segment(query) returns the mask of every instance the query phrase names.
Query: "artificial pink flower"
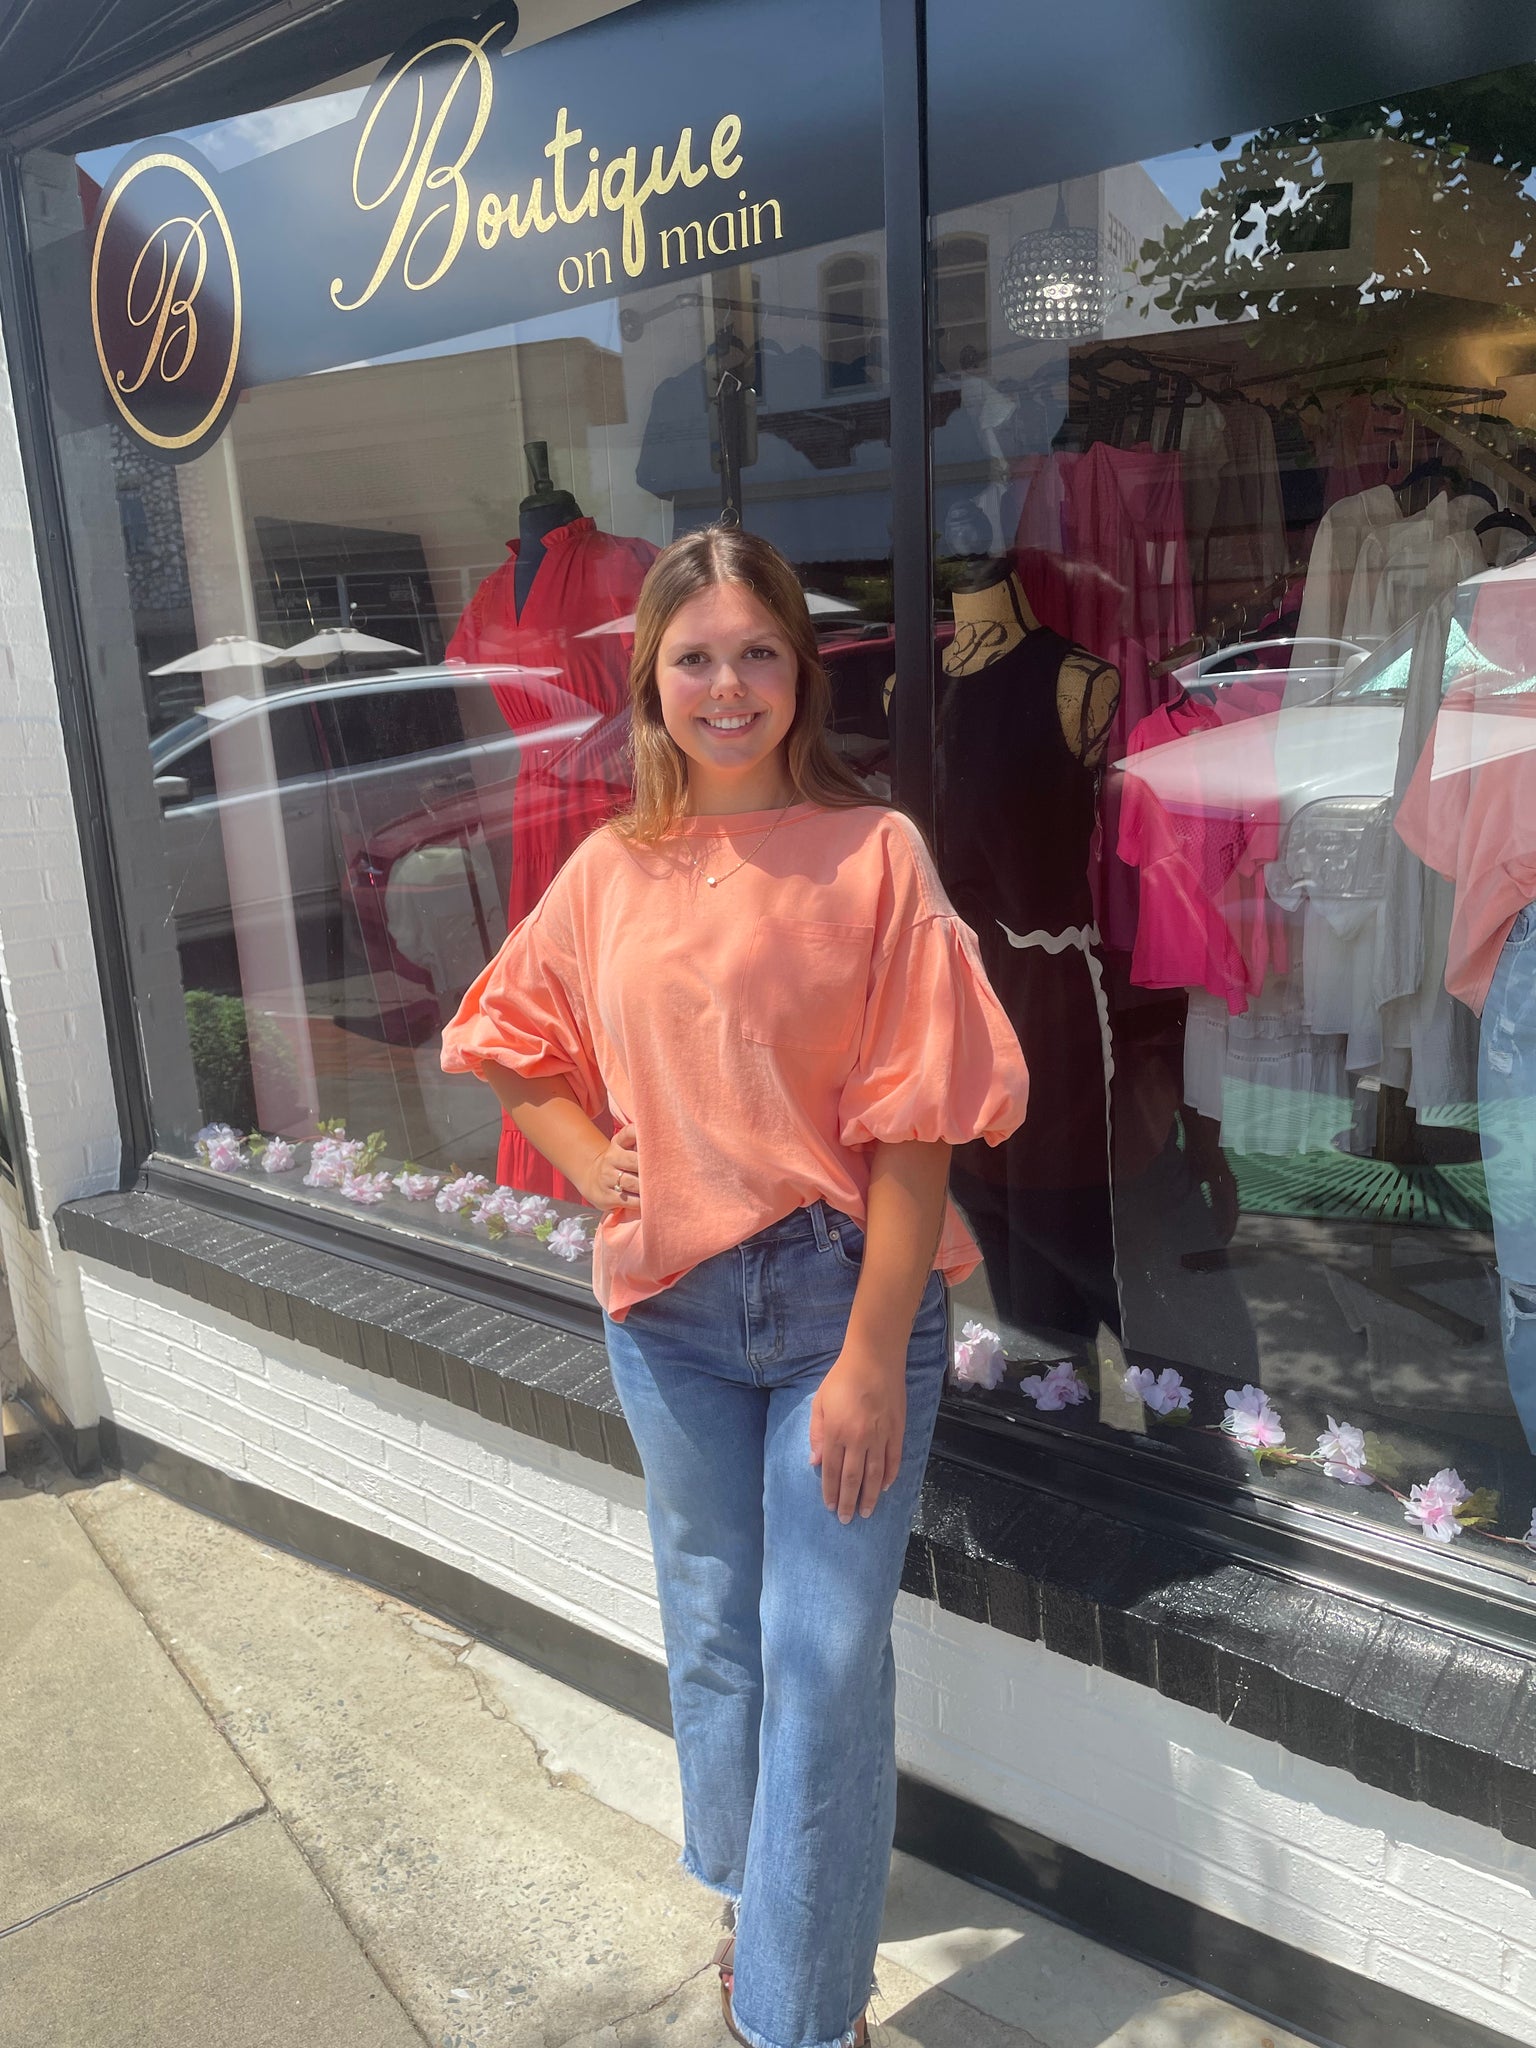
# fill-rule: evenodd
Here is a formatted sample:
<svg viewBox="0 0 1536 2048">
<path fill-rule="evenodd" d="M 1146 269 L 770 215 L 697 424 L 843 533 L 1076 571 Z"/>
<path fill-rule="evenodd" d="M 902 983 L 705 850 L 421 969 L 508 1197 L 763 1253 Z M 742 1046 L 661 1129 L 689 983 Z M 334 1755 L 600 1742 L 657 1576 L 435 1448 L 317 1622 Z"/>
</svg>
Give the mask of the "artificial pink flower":
<svg viewBox="0 0 1536 2048">
<path fill-rule="evenodd" d="M 260 1163 L 263 1172 L 270 1175 L 290 1171 L 297 1162 L 298 1146 L 280 1137 L 275 1137 L 267 1141 L 261 1152 Z"/>
<path fill-rule="evenodd" d="M 194 1135 L 193 1142 L 196 1153 L 201 1162 L 215 1171 L 224 1172 L 239 1170 L 247 1162 L 243 1153 L 241 1134 L 228 1124 L 212 1123 L 203 1127 Z"/>
<path fill-rule="evenodd" d="M 509 1233 L 516 1235 L 534 1235 L 541 1225 L 555 1222 L 559 1212 L 546 1197 L 537 1194 L 514 1196 L 511 1190 L 506 1190 L 510 1198 L 504 1212 L 505 1219 Z"/>
<path fill-rule="evenodd" d="M 392 1176 L 386 1171 L 357 1173 L 349 1171 L 338 1184 L 340 1194 L 347 1200 L 361 1206 L 374 1206 L 385 1199 L 392 1185 Z"/>
<path fill-rule="evenodd" d="M 952 1377 L 956 1384 L 963 1387 L 974 1386 L 989 1390 L 995 1389 L 1003 1379 L 1006 1362 L 1000 1335 L 977 1320 L 969 1320 L 963 1326 L 961 1336 L 953 1346 Z"/>
<path fill-rule="evenodd" d="M 1019 1381 L 1019 1391 L 1033 1398 L 1040 1412 L 1050 1412 L 1081 1404 L 1089 1398 L 1089 1390 L 1070 1361 L 1062 1361 L 1044 1375 L 1030 1376 Z"/>
<path fill-rule="evenodd" d="M 1154 1375 L 1150 1368 L 1130 1366 L 1126 1370 L 1123 1383 L 1127 1392 L 1140 1398 L 1148 1410 L 1159 1416 L 1169 1416 L 1182 1412 L 1188 1414 L 1192 1401 L 1191 1392 L 1175 1368 L 1169 1367 Z"/>
<path fill-rule="evenodd" d="M 1359 1428 L 1339 1423 L 1329 1414 L 1327 1431 L 1317 1438 L 1317 1454 L 1322 1460 L 1325 1475 L 1346 1484 L 1369 1485 L 1374 1483 L 1372 1474 L 1367 1470 L 1364 1433 Z"/>
<path fill-rule="evenodd" d="M 492 1223 L 499 1223 L 503 1232 L 511 1232 L 518 1227 L 515 1220 L 524 1199 L 515 1189 L 504 1185 L 497 1185 L 481 1197 L 475 1210 L 473 1221 L 477 1227 L 491 1229 Z"/>
<path fill-rule="evenodd" d="M 1457 1510 L 1471 1495 L 1458 1474 L 1453 1468 L 1444 1468 L 1423 1485 L 1413 1485 L 1404 1512 L 1407 1519 L 1418 1524 L 1425 1535 L 1443 1544 L 1449 1544 L 1460 1534 L 1462 1525 L 1457 1518 Z"/>
<path fill-rule="evenodd" d="M 589 1248 L 589 1240 L 582 1220 L 579 1216 L 572 1215 L 561 1218 L 545 1241 L 547 1250 L 569 1262 L 573 1262 L 585 1254 Z"/>
<path fill-rule="evenodd" d="M 436 1209 L 445 1215 L 459 1212 L 465 1205 L 489 1190 L 491 1183 L 482 1175 L 467 1173 L 447 1182 L 438 1190 L 435 1200 Z"/>
<path fill-rule="evenodd" d="M 1525 1546 L 1536 1552 L 1536 1511 L 1533 1511 L 1530 1529 L 1522 1540 Z"/>
<path fill-rule="evenodd" d="M 432 1198 L 441 1184 L 443 1176 L 413 1169 L 407 1169 L 393 1177 L 393 1185 L 407 1200 L 420 1201 Z"/>
<path fill-rule="evenodd" d="M 1227 1413 L 1220 1427 L 1242 1447 L 1251 1451 L 1279 1448 L 1285 1444 L 1285 1432 L 1278 1412 L 1261 1389 L 1249 1384 L 1238 1390 L 1228 1390 L 1224 1397 Z"/>
<path fill-rule="evenodd" d="M 365 1140 L 346 1138 L 344 1132 L 328 1133 L 312 1142 L 309 1170 L 304 1177 L 303 1185 L 315 1187 L 338 1187 L 353 1170 L 365 1147 Z"/>
</svg>

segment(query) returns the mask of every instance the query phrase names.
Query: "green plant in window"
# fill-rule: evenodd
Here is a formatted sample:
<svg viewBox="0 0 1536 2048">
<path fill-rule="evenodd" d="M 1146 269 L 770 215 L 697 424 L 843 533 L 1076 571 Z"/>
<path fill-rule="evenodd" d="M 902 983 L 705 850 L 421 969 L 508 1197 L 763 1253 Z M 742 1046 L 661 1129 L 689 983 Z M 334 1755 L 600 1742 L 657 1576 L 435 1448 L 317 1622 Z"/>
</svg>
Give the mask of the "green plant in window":
<svg viewBox="0 0 1536 2048">
<path fill-rule="evenodd" d="M 250 1014 L 242 998 L 191 989 L 185 999 L 189 1042 L 198 1097 L 205 1122 L 228 1124 L 238 1131 L 250 1130 L 259 1123 L 251 1061 L 254 1052 L 260 1056 L 265 1071 L 297 1089 L 297 1078 L 291 1051 L 281 1031 L 268 1019 Z"/>
</svg>

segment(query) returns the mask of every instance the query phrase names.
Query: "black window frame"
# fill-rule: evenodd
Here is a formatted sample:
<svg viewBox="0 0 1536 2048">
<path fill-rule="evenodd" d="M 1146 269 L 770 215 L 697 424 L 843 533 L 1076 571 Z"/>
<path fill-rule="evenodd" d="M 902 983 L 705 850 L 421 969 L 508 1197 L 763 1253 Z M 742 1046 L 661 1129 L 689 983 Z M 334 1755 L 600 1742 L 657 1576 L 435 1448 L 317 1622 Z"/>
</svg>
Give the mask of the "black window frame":
<svg viewBox="0 0 1536 2048">
<path fill-rule="evenodd" d="M 314 6 L 228 7 L 203 36 L 170 55 L 161 36 L 117 52 L 114 62 L 61 71 L 51 98 L 33 91 L 0 126 L 0 301 L 76 811 L 91 903 L 106 1034 L 121 1128 L 121 1188 L 147 1187 L 299 1243 L 585 1336 L 601 1336 L 598 1308 L 564 1284 L 472 1247 L 383 1235 L 360 1220 L 290 1201 L 250 1183 L 211 1183 L 208 1174 L 156 1151 L 107 798 L 108 771 L 92 716 L 82 615 L 50 417 L 45 359 L 32 285 L 20 177 L 20 152 L 76 133 L 87 119 L 181 85 L 247 53 L 270 76 L 288 49 L 326 48 L 343 67 L 351 27 L 367 22 L 370 48 L 379 38 L 380 11 L 357 0 L 322 0 Z M 1187 1469 L 1135 1444 L 1061 1432 L 1025 1417 L 988 1418 L 946 1407 L 937 1439 L 948 1456 L 976 1470 L 1009 1475 L 1091 1504 L 1113 1496 L 1174 1538 L 1187 1531 L 1289 1579 L 1361 1593 L 1406 1614 L 1521 1651 L 1536 1649 L 1536 1598 L 1473 1555 L 1434 1552 L 1413 1537 Z M 931 395 L 936 353 L 931 329 L 925 0 L 880 0 L 887 319 L 883 372 L 891 423 L 892 531 L 894 663 L 891 747 L 898 799 L 925 832 L 933 833 L 934 728 Z M 419 19 L 434 19 L 442 9 L 423 3 Z M 214 10 L 198 9 L 200 29 Z"/>
</svg>

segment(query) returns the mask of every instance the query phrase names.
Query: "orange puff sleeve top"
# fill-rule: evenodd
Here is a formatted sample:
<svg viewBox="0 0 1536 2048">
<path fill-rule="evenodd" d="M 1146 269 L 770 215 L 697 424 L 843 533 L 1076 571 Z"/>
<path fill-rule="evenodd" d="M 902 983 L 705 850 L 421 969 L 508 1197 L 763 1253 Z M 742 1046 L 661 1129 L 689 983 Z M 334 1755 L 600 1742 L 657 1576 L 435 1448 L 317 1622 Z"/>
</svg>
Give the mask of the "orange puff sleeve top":
<svg viewBox="0 0 1536 2048">
<path fill-rule="evenodd" d="M 527 1078 L 564 1077 L 587 1114 L 635 1124 L 640 1167 L 640 1208 L 604 1213 L 594 1247 L 594 1290 L 614 1319 L 704 1261 L 817 1198 L 864 1223 L 872 1147 L 876 1142 L 1002 1140 L 1024 1120 L 1028 1081 L 1019 1042 L 985 976 L 973 934 L 949 905 L 918 831 L 898 812 L 873 806 L 831 810 L 804 803 L 779 812 L 687 818 L 656 847 L 636 847 L 605 828 L 586 839 L 469 991 L 443 1038 L 443 1069 L 478 1073 L 498 1063 Z M 934 1265 L 955 1281 L 980 1263 L 976 1246 L 951 1203 Z"/>
</svg>

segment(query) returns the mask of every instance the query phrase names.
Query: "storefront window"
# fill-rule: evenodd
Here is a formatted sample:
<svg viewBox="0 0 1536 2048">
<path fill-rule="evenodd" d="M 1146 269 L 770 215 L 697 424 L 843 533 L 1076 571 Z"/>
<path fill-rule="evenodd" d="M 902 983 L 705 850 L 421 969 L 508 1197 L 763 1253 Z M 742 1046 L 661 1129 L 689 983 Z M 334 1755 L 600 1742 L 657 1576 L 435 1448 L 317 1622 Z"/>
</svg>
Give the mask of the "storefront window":
<svg viewBox="0 0 1536 2048">
<path fill-rule="evenodd" d="M 1028 1122 L 1003 1148 L 957 1154 L 954 1182 L 986 1257 L 957 1303 L 957 1406 L 986 1425 L 1116 1437 L 1148 1459 L 1388 1527 L 1529 1581 L 1536 1459 L 1536 375 L 1536 65 L 1406 90 L 1365 76 L 1367 36 L 1333 74 L 1291 49 L 1292 103 L 1253 57 L 1247 121 L 1234 121 L 1236 84 L 1192 83 L 1171 24 L 1161 72 L 1112 44 L 1023 49 L 1000 8 L 967 28 L 987 61 L 964 64 L 936 23 L 932 55 L 934 388 L 938 859 L 1026 1048 L 1034 1085 Z M 1095 160 L 1095 137 L 1131 133 L 1159 143 L 1136 161 Z"/>
<path fill-rule="evenodd" d="M 637 593 L 649 563 L 672 536 L 721 517 L 766 534 L 802 575 L 834 681 L 839 744 L 875 792 L 889 791 L 882 684 L 890 669 L 889 456 L 876 8 L 776 0 L 750 11 L 687 0 L 630 5 L 557 0 L 448 27 L 423 7 L 421 33 L 275 105 L 240 101 L 237 69 L 217 82 L 218 116 L 146 136 L 134 125 L 26 160 L 27 205 L 95 703 L 115 790 L 114 831 L 160 1149 L 192 1164 L 399 1229 L 487 1245 L 582 1280 L 592 1222 L 566 1185 L 500 1119 L 487 1089 L 439 1071 L 440 1032 L 486 960 L 580 839 L 628 796 L 626 673 Z"/>
</svg>

